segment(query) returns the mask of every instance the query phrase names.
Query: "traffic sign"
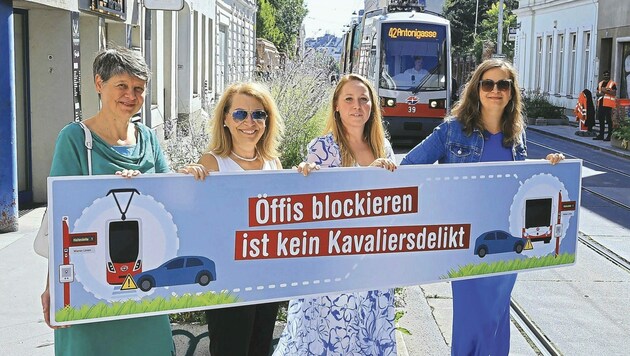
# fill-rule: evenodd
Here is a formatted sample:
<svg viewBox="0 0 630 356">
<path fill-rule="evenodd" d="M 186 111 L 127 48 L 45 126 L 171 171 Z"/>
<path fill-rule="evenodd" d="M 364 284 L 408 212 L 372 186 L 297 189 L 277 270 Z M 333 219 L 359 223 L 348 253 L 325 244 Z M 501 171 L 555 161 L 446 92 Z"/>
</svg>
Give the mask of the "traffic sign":
<svg viewBox="0 0 630 356">
<path fill-rule="evenodd" d="M 136 289 L 138 288 L 133 278 L 130 274 L 128 274 L 123 283 L 121 287 L 121 290 L 125 290 Z"/>
<path fill-rule="evenodd" d="M 510 27 L 508 30 L 508 41 L 514 41 L 516 40 L 517 28 L 513 27 Z"/>
</svg>

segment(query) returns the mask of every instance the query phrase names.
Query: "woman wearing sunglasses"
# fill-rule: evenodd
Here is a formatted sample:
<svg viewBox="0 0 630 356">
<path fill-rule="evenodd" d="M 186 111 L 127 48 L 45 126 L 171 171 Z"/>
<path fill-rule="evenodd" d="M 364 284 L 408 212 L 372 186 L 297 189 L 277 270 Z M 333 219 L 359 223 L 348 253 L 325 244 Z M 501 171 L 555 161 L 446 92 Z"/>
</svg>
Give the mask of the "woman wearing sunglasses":
<svg viewBox="0 0 630 356">
<path fill-rule="evenodd" d="M 526 159 L 526 141 L 520 90 L 517 81 L 517 72 L 511 64 L 497 59 L 491 59 L 483 62 L 477 67 L 465 87 L 460 101 L 456 103 L 452 109 L 452 116 L 447 118 L 428 137 L 409 152 L 403 159 L 401 164 L 460 163 L 499 161 L 517 161 Z M 505 275 L 457 281 L 452 281 L 453 303 L 453 324 L 451 350 L 452 355 L 509 355 L 510 323 L 509 309 L 510 297 L 516 278 L 516 273 Z M 554 153 L 546 157 L 554 165 L 564 158 L 562 154 Z"/>
<path fill-rule="evenodd" d="M 273 356 L 316 355 L 396 355 L 394 315 L 394 290 L 389 289 L 331 295 L 291 300 L 288 308 L 287 323 Z M 342 77 L 334 91 L 325 130 L 326 134 L 311 141 L 308 146 L 306 160 L 297 167 L 298 172 L 307 175 L 320 167 L 355 167 L 372 166 L 381 167 L 392 171 L 396 169 L 394 153 L 390 144 L 386 138 L 377 94 L 368 80 L 358 75 L 350 74 Z"/>
<path fill-rule="evenodd" d="M 197 164 L 191 164 L 179 171 L 194 175 L 196 179 L 204 179 L 209 172 L 216 171 L 223 172 L 257 170 L 282 170 L 278 152 L 279 141 L 282 129 L 281 118 L 277 107 L 268 90 L 259 84 L 253 83 L 236 83 L 228 87 L 224 92 L 214 110 L 214 119 L 210 123 L 211 140 L 207 153 L 203 154 Z M 265 356 L 269 354 L 278 307 L 277 302 L 206 311 L 210 343 L 209 347 L 211 356 L 229 356 L 236 355 L 251 356 L 258 355 Z"/>
</svg>

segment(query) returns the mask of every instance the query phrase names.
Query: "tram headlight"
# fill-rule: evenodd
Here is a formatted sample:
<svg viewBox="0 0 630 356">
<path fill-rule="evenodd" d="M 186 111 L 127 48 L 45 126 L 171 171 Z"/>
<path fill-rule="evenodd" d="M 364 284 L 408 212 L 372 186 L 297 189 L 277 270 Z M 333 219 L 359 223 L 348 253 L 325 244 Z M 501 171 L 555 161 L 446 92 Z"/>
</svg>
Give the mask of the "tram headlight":
<svg viewBox="0 0 630 356">
<path fill-rule="evenodd" d="M 429 101 L 429 107 L 432 109 L 444 109 L 445 107 L 445 99 L 432 99 L 430 100 Z"/>
<path fill-rule="evenodd" d="M 393 107 L 396 105 L 396 101 L 395 98 L 381 97 L 381 102 L 384 104 L 381 104 L 385 107 Z"/>
</svg>

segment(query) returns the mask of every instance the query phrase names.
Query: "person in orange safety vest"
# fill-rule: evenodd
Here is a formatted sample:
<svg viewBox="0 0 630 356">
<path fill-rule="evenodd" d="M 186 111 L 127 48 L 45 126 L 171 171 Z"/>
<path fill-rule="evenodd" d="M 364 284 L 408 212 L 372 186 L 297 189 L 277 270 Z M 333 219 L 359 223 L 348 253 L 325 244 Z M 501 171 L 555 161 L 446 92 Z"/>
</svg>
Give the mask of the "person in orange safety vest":
<svg viewBox="0 0 630 356">
<path fill-rule="evenodd" d="M 574 110 L 575 115 L 579 125 L 581 133 L 591 133 L 592 129 L 595 124 L 595 111 L 590 90 L 584 89 L 580 94 Z"/>
<path fill-rule="evenodd" d="M 604 71 L 602 76 L 603 80 L 598 85 L 597 94 L 597 115 L 599 123 L 599 135 L 593 138 L 595 140 L 599 140 L 610 141 L 613 129 L 612 126 L 612 108 L 616 108 L 616 93 L 617 89 L 616 84 L 613 80 L 610 80 L 610 71 Z M 604 138 L 605 124 L 608 124 L 608 131 L 606 137 Z"/>
</svg>

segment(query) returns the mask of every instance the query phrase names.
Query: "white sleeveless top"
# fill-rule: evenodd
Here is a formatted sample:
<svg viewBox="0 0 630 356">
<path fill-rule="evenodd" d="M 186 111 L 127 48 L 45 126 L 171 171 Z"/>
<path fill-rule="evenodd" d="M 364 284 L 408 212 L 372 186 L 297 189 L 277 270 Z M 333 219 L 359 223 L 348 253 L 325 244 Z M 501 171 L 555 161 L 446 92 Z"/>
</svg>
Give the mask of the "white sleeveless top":
<svg viewBox="0 0 630 356">
<path fill-rule="evenodd" d="M 217 155 L 212 152 L 209 153 L 216 158 L 220 172 L 225 172 L 244 171 L 244 169 L 235 162 L 232 158 L 228 157 L 222 157 Z M 263 165 L 262 170 L 274 170 L 278 169 L 275 159 L 273 160 L 265 160 Z"/>
</svg>

